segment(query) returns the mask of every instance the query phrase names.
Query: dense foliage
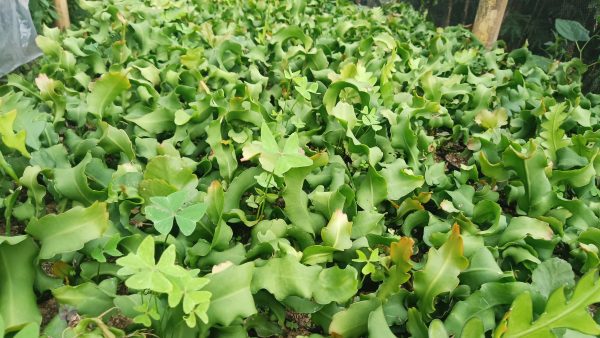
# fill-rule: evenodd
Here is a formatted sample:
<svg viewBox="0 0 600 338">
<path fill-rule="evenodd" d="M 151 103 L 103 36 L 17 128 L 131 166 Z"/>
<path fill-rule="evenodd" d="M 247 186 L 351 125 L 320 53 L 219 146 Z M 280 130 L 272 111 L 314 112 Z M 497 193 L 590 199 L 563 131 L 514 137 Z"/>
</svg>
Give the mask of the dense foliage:
<svg viewBox="0 0 600 338">
<path fill-rule="evenodd" d="M 79 6 L 90 13 L 78 29 L 65 32 L 46 28 L 37 41 L 46 56 L 25 75 L 10 75 L 0 90 L 0 196 L 4 217 L 0 239 L 0 333 L 22 337 L 51 337 L 217 337 L 273 336 L 396 337 L 590 337 L 600 334 L 600 325 L 592 304 L 599 303 L 600 193 L 597 185 L 600 169 L 600 95 L 581 93 L 581 76 L 586 67 L 577 59 L 562 63 L 531 54 L 527 49 L 486 51 L 462 28 L 435 29 L 419 14 L 403 4 L 370 9 L 339 1 L 81 0 Z"/>
</svg>

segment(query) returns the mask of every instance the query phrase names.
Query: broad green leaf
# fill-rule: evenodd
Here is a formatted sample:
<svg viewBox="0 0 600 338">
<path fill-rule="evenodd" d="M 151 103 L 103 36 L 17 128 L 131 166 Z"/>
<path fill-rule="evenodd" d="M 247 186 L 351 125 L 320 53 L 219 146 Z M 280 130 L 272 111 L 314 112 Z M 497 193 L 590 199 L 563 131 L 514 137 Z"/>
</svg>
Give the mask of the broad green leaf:
<svg viewBox="0 0 600 338">
<path fill-rule="evenodd" d="M 428 331 L 428 336 L 432 338 L 447 338 L 449 337 L 447 332 L 442 321 L 438 319 L 434 319 L 430 324 Z"/>
<path fill-rule="evenodd" d="M 332 266 L 334 267 L 324 269 L 320 271 L 317 278 L 313 283 L 313 296 L 316 302 L 320 304 L 328 304 L 331 302 L 336 302 L 342 304 L 350 299 L 358 291 L 358 272 L 351 266 L 347 266 L 346 268 L 342 269 L 337 266 Z"/>
<path fill-rule="evenodd" d="M 519 216 L 511 219 L 506 229 L 505 229 L 500 237 L 499 242 L 501 245 L 520 240 L 528 236 L 536 239 L 551 240 L 554 234 L 548 223 L 532 218 L 524 216 Z"/>
<path fill-rule="evenodd" d="M 42 319 L 36 303 L 36 296 L 34 292 L 34 288 L 35 268 L 34 263 L 38 250 L 37 246 L 31 238 L 27 236 L 20 236 L 18 241 L 12 241 L 4 242 L 0 236 L 0 317 L 2 319 L 5 332 L 12 332 L 29 323 L 33 323 L 40 324 Z"/>
<path fill-rule="evenodd" d="M 348 128 L 352 129 L 356 124 L 358 120 L 354 111 L 354 107 L 346 102 L 340 101 L 335 106 L 329 113 L 331 115 L 338 119 L 341 122 L 345 124 Z"/>
<path fill-rule="evenodd" d="M 36 212 L 36 216 L 38 216 L 44 208 L 43 202 L 46 194 L 46 190 L 38 181 L 38 177 L 42 169 L 38 166 L 29 166 L 24 169 L 22 177 L 19 180 L 21 184 L 27 188 L 27 194 L 32 198 L 35 205 Z"/>
<path fill-rule="evenodd" d="M 461 338 L 483 338 L 485 337 L 484 333 L 484 329 L 482 321 L 479 318 L 473 317 L 465 323 L 460 335 Z"/>
<path fill-rule="evenodd" d="M 566 106 L 564 103 L 562 104 L 552 106 L 548 112 L 543 116 L 547 119 L 541 124 L 543 130 L 539 135 L 545 140 L 542 144 L 548 151 L 548 155 L 553 162 L 556 162 L 556 154 L 559 149 L 566 147 L 570 145 L 570 141 L 565 138 L 565 132 L 561 129 L 561 125 L 564 123 L 568 116 L 565 112 Z"/>
<path fill-rule="evenodd" d="M 519 151 L 512 145 L 504 152 L 503 156 L 504 164 L 516 172 L 519 180 L 523 182 L 525 192 L 523 196 L 518 198 L 518 204 L 520 208 L 527 211 L 529 216 L 533 217 L 542 215 L 552 208 L 555 202 L 555 195 L 553 194 L 551 185 L 544 171 L 548 164 L 547 159 L 543 152 L 537 149 L 536 143 L 530 143 L 526 153 Z"/>
<path fill-rule="evenodd" d="M 7 113 L 0 114 L 0 134 L 3 144 L 8 147 L 16 150 L 20 152 L 25 157 L 29 158 L 30 156 L 25 144 L 26 136 L 25 130 L 21 130 L 16 133 L 13 130 L 13 125 L 17 116 L 17 110 L 13 110 Z"/>
<path fill-rule="evenodd" d="M 516 297 L 523 293 L 533 290 L 530 284 L 520 283 L 522 282 L 502 283 L 492 282 L 485 284 L 478 290 L 464 300 L 460 301 L 455 305 L 445 321 L 445 325 L 449 333 L 457 335 L 464 330 L 467 330 L 463 327 L 474 318 L 480 319 L 486 331 L 493 329 L 496 325 L 495 309 L 501 305 L 510 305 Z"/>
<path fill-rule="evenodd" d="M 112 126 L 105 122 L 100 122 L 100 126 L 102 130 L 102 136 L 97 144 L 109 153 L 115 153 L 121 152 L 125 154 L 129 160 L 133 160 L 135 158 L 135 154 L 132 143 L 130 139 L 125 130 L 119 129 Z"/>
<path fill-rule="evenodd" d="M 221 125 L 220 121 L 216 120 L 211 122 L 207 128 L 207 135 L 208 133 L 207 141 L 211 147 L 215 155 L 218 164 L 221 177 L 229 181 L 233 178 L 234 173 L 238 166 L 235 151 L 233 147 L 230 143 L 230 141 L 226 141 L 222 139 L 221 130 Z"/>
<path fill-rule="evenodd" d="M 90 113 L 99 118 L 102 118 L 105 110 L 116 98 L 131 86 L 127 77 L 123 72 L 108 72 L 94 82 L 93 81 L 91 91 L 87 96 L 87 105 Z"/>
<path fill-rule="evenodd" d="M 410 169 L 400 168 L 397 167 L 392 164 L 381 170 L 381 174 L 384 178 L 387 185 L 388 198 L 392 200 L 398 200 L 407 195 L 416 189 L 421 187 L 425 182 L 424 176 L 419 175 L 415 175 Z"/>
<path fill-rule="evenodd" d="M 78 313 L 91 316 L 97 316 L 113 307 L 113 298 L 115 297 L 117 289 L 117 280 L 113 278 L 102 281 L 99 285 L 89 282 L 73 286 L 66 285 L 56 289 L 52 290 L 52 293 L 59 303 L 70 305 L 77 309 Z"/>
<path fill-rule="evenodd" d="M 576 21 L 572 20 L 560 19 L 555 19 L 555 28 L 559 35 L 568 40 L 573 42 L 580 41 L 586 41 L 590 40 L 589 31 L 580 23 Z"/>
<path fill-rule="evenodd" d="M 363 176 L 356 193 L 357 204 L 364 210 L 371 210 L 379 205 L 383 201 L 388 198 L 387 183 L 383 176 L 377 173 L 373 167 L 369 167 L 367 174 Z"/>
<path fill-rule="evenodd" d="M 418 304 L 421 311 L 424 315 L 428 315 L 435 310 L 435 303 L 436 297 L 443 293 L 451 292 L 458 286 L 459 282 L 458 275 L 467 268 L 469 262 L 463 255 L 463 241 L 460 235 L 460 228 L 455 224 L 448 239 L 439 250 L 432 248 L 429 250 L 426 263 L 423 269 L 414 273 L 414 287 L 415 293 L 419 298 Z"/>
<path fill-rule="evenodd" d="M 204 289 L 212 294 L 211 301 L 207 314 L 210 322 L 227 326 L 231 325 L 237 318 L 241 317 L 245 318 L 257 313 L 257 311 L 251 291 L 251 283 L 255 269 L 253 263 L 248 263 L 238 266 L 231 266 L 220 272 L 211 274 L 206 277 L 211 280 Z"/>
<path fill-rule="evenodd" d="M 106 204 L 101 202 L 96 202 L 87 208 L 79 207 L 75 207 L 63 213 L 47 215 L 37 220 L 34 220 L 28 224 L 26 231 L 33 237 L 41 242 L 41 247 L 39 257 L 43 259 L 53 258 L 56 254 L 72 252 L 83 248 L 84 244 L 90 241 L 101 237 L 110 226 L 108 213 Z"/>
<path fill-rule="evenodd" d="M 396 337 L 391 331 L 387 322 L 386 321 L 383 308 L 381 306 L 369 314 L 368 323 L 368 331 L 369 337 L 394 338 Z"/>
<path fill-rule="evenodd" d="M 332 319 L 329 329 L 329 334 L 335 337 L 342 337 L 347 338 L 360 337 L 367 333 L 370 314 L 381 306 L 381 303 L 376 299 L 371 299 L 357 302 L 352 304 L 346 309 L 335 314 Z"/>
<path fill-rule="evenodd" d="M 91 188 L 86 172 L 87 167 L 93 160 L 92 156 L 88 154 L 81 162 L 74 167 L 66 169 L 54 169 L 55 180 L 54 182 L 56 190 L 62 195 L 66 197 L 83 203 L 86 205 L 91 205 L 94 201 L 103 200 L 106 198 L 106 193 L 102 191 Z"/>
<path fill-rule="evenodd" d="M 468 268 L 462 272 L 459 277 L 461 281 L 461 283 L 469 286 L 474 290 L 489 282 L 495 282 L 507 276 L 500 268 L 493 255 L 487 247 L 480 247 L 470 258 L 470 263 Z"/>
<path fill-rule="evenodd" d="M 255 269 L 252 281 L 252 286 L 253 290 L 257 291 L 261 289 L 265 289 L 275 296 L 276 299 L 282 300 L 290 296 L 298 296 L 311 299 L 314 281 L 317 279 L 322 268 L 318 266 L 306 266 L 302 264 L 294 257 L 290 255 L 287 255 L 282 258 L 272 258 L 264 265 Z"/>
<path fill-rule="evenodd" d="M 571 297 L 567 300 L 564 286 L 557 289 L 549 296 L 545 311 L 537 319 L 533 320 L 531 295 L 525 292 L 519 296 L 515 300 L 507 317 L 506 331 L 497 331 L 501 337 L 554 337 L 552 330 L 556 328 L 568 328 L 585 334 L 596 335 L 600 334 L 600 325 L 596 323 L 588 311 L 590 305 L 600 302 L 600 283 L 598 282 L 597 271 L 590 271 L 579 280 Z"/>
<path fill-rule="evenodd" d="M 532 273 L 532 286 L 546 298 L 555 290 L 561 287 L 571 287 L 575 285 L 574 274 L 571 266 L 568 262 L 556 257 L 554 257 L 541 263 Z"/>
<path fill-rule="evenodd" d="M 342 250 L 349 249 L 352 245 L 351 235 L 352 233 L 352 222 L 348 222 L 348 216 L 338 209 L 333 214 L 328 224 L 322 229 L 321 234 L 323 244 L 335 248 L 333 249 Z"/>
<path fill-rule="evenodd" d="M 287 216 L 295 226 L 310 234 L 314 234 L 319 231 L 321 227 L 325 224 L 325 220 L 320 215 L 312 213 L 307 209 L 308 199 L 307 195 L 302 189 L 306 176 L 315 168 L 326 165 L 329 159 L 327 153 L 319 153 L 311 157 L 313 164 L 311 167 L 296 168 L 289 171 L 284 177 L 285 185 L 282 195 L 285 201 L 285 212 Z"/>
<path fill-rule="evenodd" d="M 377 293 L 378 297 L 382 299 L 386 299 L 391 295 L 399 291 L 402 284 L 408 281 L 411 277 L 409 273 L 412 267 L 411 257 L 413 254 L 414 239 L 407 237 L 401 237 L 399 241 L 393 242 L 390 246 L 390 259 L 394 265 L 390 268 L 388 277 L 382 284 Z"/>
</svg>

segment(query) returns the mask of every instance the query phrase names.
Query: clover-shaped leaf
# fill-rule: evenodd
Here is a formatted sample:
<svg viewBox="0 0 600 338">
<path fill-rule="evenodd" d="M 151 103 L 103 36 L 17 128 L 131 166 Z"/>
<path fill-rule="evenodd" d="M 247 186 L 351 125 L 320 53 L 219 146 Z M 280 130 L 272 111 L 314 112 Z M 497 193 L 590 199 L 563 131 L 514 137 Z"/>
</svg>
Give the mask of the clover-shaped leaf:
<svg viewBox="0 0 600 338">
<path fill-rule="evenodd" d="M 189 327 L 195 327 L 196 323 L 196 317 L 200 318 L 204 323 L 208 323 L 208 317 L 206 313 L 209 306 L 212 293 L 208 291 L 202 291 L 201 289 L 208 284 L 210 280 L 205 278 L 196 277 L 198 270 L 189 270 L 177 278 L 172 278 L 173 288 L 168 297 L 168 303 L 171 308 L 175 307 L 183 300 L 182 306 L 183 310 L 186 315 L 185 320 Z"/>
<path fill-rule="evenodd" d="M 281 176 L 292 168 L 304 167 L 312 165 L 312 160 L 303 154 L 302 150 L 299 145 L 298 135 L 295 133 L 291 134 L 282 148 L 277 143 L 267 124 L 263 121 L 261 128 L 261 134 L 260 141 L 255 141 L 247 145 L 243 149 L 243 156 L 242 161 L 248 160 L 259 154 L 259 161 L 265 171 L 270 172 L 278 176 Z"/>
<path fill-rule="evenodd" d="M 122 267 L 117 273 L 121 276 L 129 276 L 125 283 L 128 288 L 140 290 L 149 290 L 162 293 L 170 292 L 173 288 L 173 283 L 169 280 L 169 276 L 176 277 L 180 277 L 186 274 L 185 268 L 175 265 L 175 259 L 176 253 L 174 245 L 171 245 L 165 250 L 157 263 L 155 263 L 155 246 L 153 236 L 147 236 L 142 242 L 135 253 L 130 253 L 126 256 L 120 258 L 115 262 Z"/>
<path fill-rule="evenodd" d="M 162 234 L 168 234 L 171 230 L 173 226 L 173 220 L 175 219 L 180 230 L 185 236 L 191 235 L 195 229 L 197 223 L 205 214 L 207 207 L 204 203 L 197 203 L 186 206 L 187 191 L 179 191 L 166 196 L 157 196 L 149 198 L 152 204 L 146 208 L 146 215 L 154 224 L 155 229 Z"/>
</svg>

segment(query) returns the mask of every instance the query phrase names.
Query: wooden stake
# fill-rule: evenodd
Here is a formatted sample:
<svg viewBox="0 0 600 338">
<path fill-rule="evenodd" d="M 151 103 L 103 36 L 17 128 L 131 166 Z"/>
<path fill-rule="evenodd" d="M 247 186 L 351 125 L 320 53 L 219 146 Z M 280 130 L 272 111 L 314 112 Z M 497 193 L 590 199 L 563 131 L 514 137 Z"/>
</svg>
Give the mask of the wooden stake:
<svg viewBox="0 0 600 338">
<path fill-rule="evenodd" d="M 63 30 L 69 28 L 70 24 L 69 12 L 68 9 L 67 0 L 54 0 L 55 7 L 58 15 L 57 24 L 58 27 Z"/>
<path fill-rule="evenodd" d="M 473 33 L 481 42 L 488 50 L 497 40 L 508 2 L 508 0 L 480 0 L 473 28 Z"/>
</svg>

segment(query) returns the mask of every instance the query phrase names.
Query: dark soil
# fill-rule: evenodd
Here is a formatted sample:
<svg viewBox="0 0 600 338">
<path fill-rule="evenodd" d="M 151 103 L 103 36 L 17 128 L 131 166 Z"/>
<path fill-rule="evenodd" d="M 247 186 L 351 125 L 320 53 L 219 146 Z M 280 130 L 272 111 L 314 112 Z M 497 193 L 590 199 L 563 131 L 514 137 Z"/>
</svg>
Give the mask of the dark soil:
<svg viewBox="0 0 600 338">
<path fill-rule="evenodd" d="M 435 157 L 437 161 L 445 160 L 450 167 L 454 167 L 456 169 L 460 169 L 460 166 L 467 163 L 468 158 L 462 154 L 465 149 L 465 145 L 450 141 L 441 144 L 436 150 Z"/>
<path fill-rule="evenodd" d="M 58 313 L 59 308 L 55 298 L 50 298 L 38 304 L 38 307 L 40 311 L 42 316 L 42 320 L 41 327 L 44 328 Z"/>
<path fill-rule="evenodd" d="M 314 326 L 312 322 L 309 314 L 298 313 L 288 310 L 286 313 L 286 320 L 294 324 L 292 329 L 286 326 L 286 330 L 284 331 L 283 336 L 289 338 L 300 336 L 308 336 L 312 333 L 314 333 Z"/>
<path fill-rule="evenodd" d="M 107 323 L 109 326 L 117 328 L 123 330 L 133 323 L 132 319 L 129 318 L 119 313 L 113 316 L 109 319 Z"/>
</svg>

